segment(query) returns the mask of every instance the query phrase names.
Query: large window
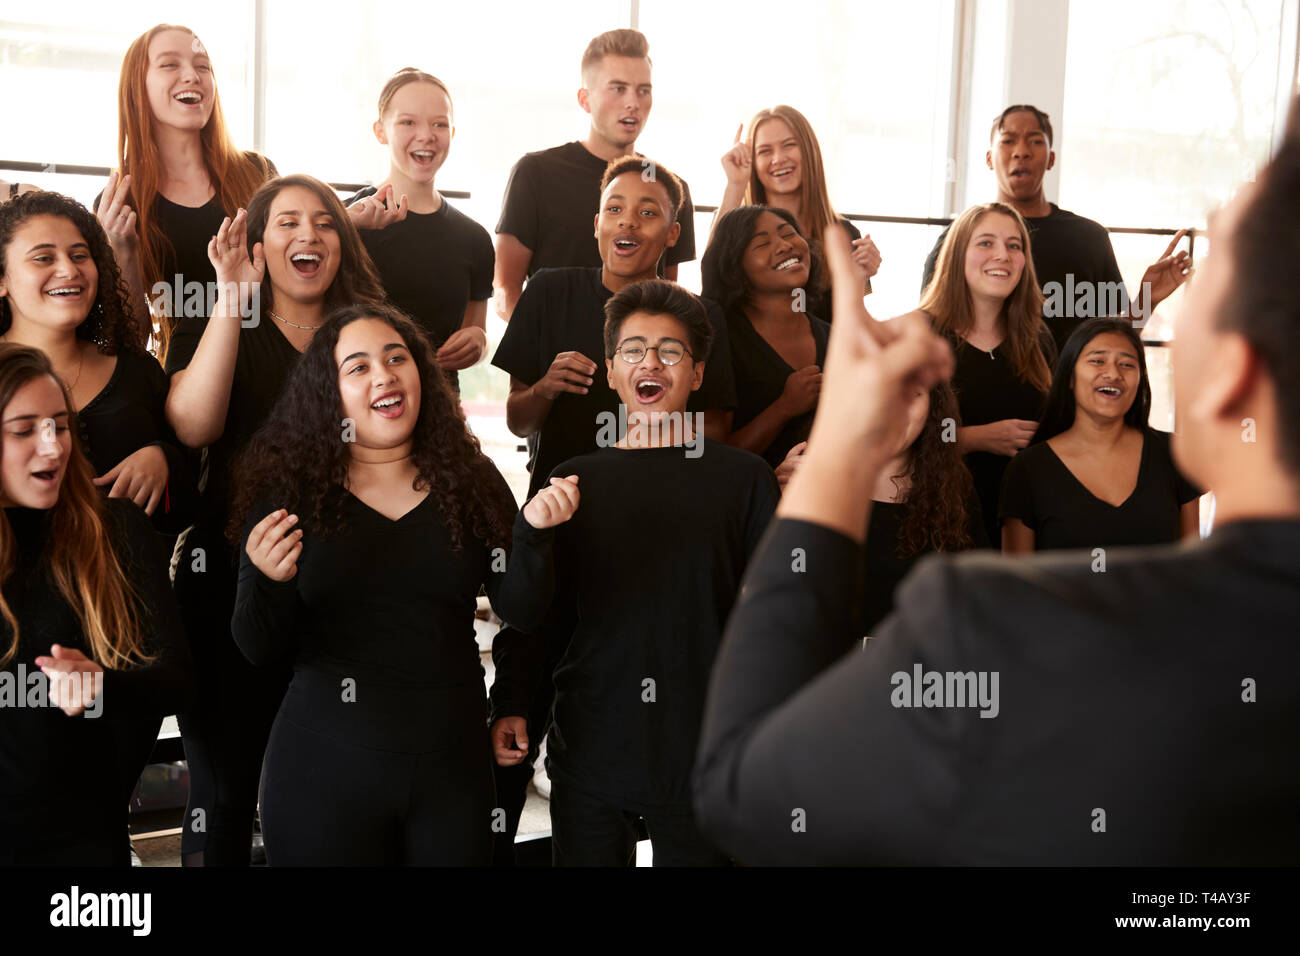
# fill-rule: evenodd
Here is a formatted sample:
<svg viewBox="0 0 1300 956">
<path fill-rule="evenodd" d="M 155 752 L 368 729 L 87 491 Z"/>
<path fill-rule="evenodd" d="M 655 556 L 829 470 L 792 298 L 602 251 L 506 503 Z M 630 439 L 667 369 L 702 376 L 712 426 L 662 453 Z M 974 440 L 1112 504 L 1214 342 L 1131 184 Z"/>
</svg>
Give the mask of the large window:
<svg viewBox="0 0 1300 956">
<path fill-rule="evenodd" d="M 2 159 L 53 164 L 116 166 L 118 114 L 117 93 L 123 56 L 132 41 L 158 23 L 179 22 L 195 31 L 209 50 L 226 121 L 237 143 L 251 148 L 253 128 L 252 71 L 252 0 L 240 0 L 222 5 L 182 6 L 160 0 L 144 0 L 130 4 L 128 10 L 96 0 L 65 0 L 50 8 L 31 3 L 10 5 L 0 23 L 0 90 L 4 90 L 5 111 Z M 0 176 L 59 190 L 88 204 L 104 185 L 103 177 L 85 177 L 0 170 Z"/>
<path fill-rule="evenodd" d="M 649 38 L 654 65 L 654 110 L 639 148 L 685 177 L 698 204 L 717 204 L 725 182 L 719 158 L 731 146 L 736 129 L 759 109 L 785 102 L 808 116 L 821 146 L 833 203 L 839 212 L 908 216 L 941 215 L 948 172 L 948 138 L 955 5 L 953 0 L 921 0 L 905 4 L 854 0 L 821 0 L 798 7 L 779 0 L 755 0 L 739 6 L 678 0 L 641 0 L 639 25 Z M 880 246 L 884 262 L 869 306 L 881 316 L 915 308 L 922 262 L 928 249 L 926 229 L 890 228 L 858 223 Z M 698 289 L 698 262 L 682 266 L 683 283 Z"/>
</svg>

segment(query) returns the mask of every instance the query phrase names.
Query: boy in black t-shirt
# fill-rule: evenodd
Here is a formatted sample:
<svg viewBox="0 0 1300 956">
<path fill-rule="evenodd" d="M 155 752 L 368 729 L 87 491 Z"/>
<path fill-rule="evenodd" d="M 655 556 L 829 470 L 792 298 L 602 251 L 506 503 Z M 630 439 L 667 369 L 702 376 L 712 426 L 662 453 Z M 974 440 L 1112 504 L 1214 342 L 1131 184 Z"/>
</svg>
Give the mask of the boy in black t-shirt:
<svg viewBox="0 0 1300 956">
<path fill-rule="evenodd" d="M 586 138 L 549 149 L 528 153 L 513 166 L 506 188 L 496 239 L 495 285 L 498 291 L 497 314 L 510 322 L 525 281 L 542 268 L 599 265 L 602 258 L 586 227 L 599 206 L 602 176 L 608 162 L 623 156 L 638 156 L 634 144 L 643 129 L 652 104 L 651 68 L 646 37 L 636 30 L 623 29 L 606 32 L 590 41 L 581 64 L 582 84 L 577 101 L 592 118 Z M 693 208 L 688 186 L 684 183 L 679 236 L 663 262 L 662 275 L 675 281 L 678 263 L 695 259 Z"/>
<path fill-rule="evenodd" d="M 510 565 L 498 597 L 499 611 L 520 631 L 537 631 L 554 606 L 568 608 L 563 654 L 553 672 L 556 694 L 547 765 L 552 780 L 551 813 L 554 865 L 629 865 L 638 817 L 646 820 L 657 865 L 720 865 L 727 859 L 698 834 L 690 804 L 690 779 L 709 674 L 746 565 L 773 514 L 780 494 L 774 476 L 760 457 L 699 436 L 699 416 L 687 412 L 688 398 L 702 383 L 712 329 L 701 301 L 673 283 L 651 280 L 628 285 L 607 303 L 604 336 L 605 369 L 601 372 L 623 403 L 628 433 L 618 442 L 561 463 L 517 518 Z M 536 655 L 501 659 L 493 692 L 493 744 L 499 765 L 519 765 L 538 729 L 524 720 L 530 701 L 517 690 L 532 683 L 514 668 L 536 666 Z"/>
<path fill-rule="evenodd" d="M 1106 228 L 1098 223 L 1062 209 L 1046 200 L 1042 181 L 1055 162 L 1052 126 L 1047 114 L 1031 105 L 1014 105 L 1005 109 L 993 123 L 985 162 L 996 174 L 999 201 L 1012 206 L 1024 217 L 1029 230 L 1032 257 L 1038 282 L 1046 297 L 1044 317 L 1060 350 L 1074 329 L 1086 319 L 1122 312 L 1135 319 L 1144 319 L 1187 278 L 1192 262 L 1187 252 L 1173 253 L 1184 232 L 1177 233 L 1159 260 L 1146 270 L 1139 288 L 1150 287 L 1150 301 L 1129 299 Z M 925 262 L 922 289 L 928 286 L 934 273 L 939 251 L 949 232 L 945 228 Z M 1086 300 L 1080 295 L 1085 288 L 1092 290 Z"/>
<path fill-rule="evenodd" d="M 529 494 L 535 493 L 556 464 L 596 448 L 596 436 L 605 415 L 617 413 L 618 397 L 597 373 L 597 360 L 602 352 L 605 301 L 630 284 L 652 278 L 665 249 L 673 247 L 681 234 L 677 218 L 682 196 L 679 179 L 666 169 L 633 156 L 612 161 L 601 182 L 601 208 L 595 217 L 594 230 L 603 265 L 592 268 L 548 269 L 538 273 L 525 289 L 492 363 L 512 375 L 506 420 L 514 435 L 538 438 Z M 708 312 L 715 334 L 714 359 L 703 385 L 691 402 L 691 409 L 704 412 L 703 433 L 720 440 L 727 434 L 727 414 L 735 405 L 735 391 L 724 318 L 715 306 Z"/>
</svg>

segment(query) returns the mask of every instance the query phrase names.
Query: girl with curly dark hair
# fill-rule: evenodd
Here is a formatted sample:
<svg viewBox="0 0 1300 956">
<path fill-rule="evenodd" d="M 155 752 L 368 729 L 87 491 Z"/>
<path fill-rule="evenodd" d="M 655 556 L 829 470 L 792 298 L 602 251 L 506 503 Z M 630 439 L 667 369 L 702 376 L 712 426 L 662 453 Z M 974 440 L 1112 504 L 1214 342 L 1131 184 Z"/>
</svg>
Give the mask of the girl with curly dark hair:
<svg viewBox="0 0 1300 956">
<path fill-rule="evenodd" d="M 815 412 L 830 325 L 806 310 L 807 287 L 813 267 L 812 249 L 793 214 L 782 208 L 748 205 L 734 209 L 719 218 L 702 263 L 704 297 L 719 303 L 726 317 L 735 381 L 737 402 L 727 443 L 763 456 L 775 468 L 793 446 L 807 438 Z"/>
<path fill-rule="evenodd" d="M 485 865 L 491 860 L 493 789 L 483 676 L 474 635 L 476 598 L 482 586 L 494 597 L 504 574 L 515 503 L 507 485 L 470 432 L 423 330 L 390 306 L 358 305 L 332 313 L 305 352 L 278 403 L 239 461 L 233 517 L 244 539 L 232 632 L 239 647 L 255 665 L 294 655 L 294 676 L 269 738 L 262 791 L 262 813 L 270 865 Z"/>
<path fill-rule="evenodd" d="M 862 595 L 860 636 L 870 635 L 894 607 L 894 591 L 921 557 L 933 552 L 951 552 L 990 547 L 973 481 L 954 440 L 959 417 L 955 393 L 947 383 L 939 383 L 927 391 L 917 391 L 908 407 L 907 429 L 895 452 L 872 489 L 872 505 L 865 558 L 865 583 Z M 807 443 L 799 444 L 777 470 L 777 478 L 783 489 L 801 461 Z"/>
<path fill-rule="evenodd" d="M 190 805 L 182 841 L 182 859 L 188 864 L 248 864 L 262 753 L 288 678 L 287 668 L 252 668 L 231 639 L 229 627 L 236 591 L 236 555 L 225 535 L 234 491 L 231 481 L 233 460 L 270 413 L 290 373 L 331 309 L 346 304 L 381 301 L 384 295 L 369 257 L 341 202 L 326 184 L 307 176 L 289 176 L 262 185 L 244 210 L 225 220 L 207 249 L 218 280 L 216 302 L 200 334 L 191 334 L 183 324 L 173 338 L 167 362 L 171 380 L 166 412 L 182 442 L 206 450 L 207 481 L 197 518 L 177 567 L 176 586 L 199 668 L 199 698 L 192 713 L 180 715 L 191 776 Z"/>
</svg>

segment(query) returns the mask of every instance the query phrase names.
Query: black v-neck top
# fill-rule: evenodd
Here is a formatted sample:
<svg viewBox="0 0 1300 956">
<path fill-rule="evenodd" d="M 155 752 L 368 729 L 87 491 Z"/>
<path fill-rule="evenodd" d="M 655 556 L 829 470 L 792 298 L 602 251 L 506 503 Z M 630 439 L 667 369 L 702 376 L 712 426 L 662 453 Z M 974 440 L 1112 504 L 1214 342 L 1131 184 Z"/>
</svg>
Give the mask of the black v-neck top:
<svg viewBox="0 0 1300 956">
<path fill-rule="evenodd" d="M 789 376 L 796 372 L 756 329 L 741 309 L 733 309 L 727 317 L 728 334 L 735 379 L 736 407 L 733 422 L 733 431 L 745 427 L 781 396 Z M 815 408 L 788 421 L 768 448 L 760 453 L 774 469 L 781 463 L 792 447 L 808 438 L 815 412 Z M 805 314 L 817 349 L 815 363 L 824 369 L 830 325 L 814 315 Z"/>
<path fill-rule="evenodd" d="M 1171 457 L 1170 434 L 1152 429 L 1145 430 L 1137 483 L 1131 495 L 1118 507 L 1095 497 L 1078 479 L 1045 441 L 1031 446 L 1014 457 L 1007 468 L 1001 496 L 1000 518 L 1017 518 L 1035 532 L 1035 550 L 1047 550 L 1175 543 L 1181 536 L 1180 507 L 1200 496 L 1200 492 L 1180 474 Z"/>
<path fill-rule="evenodd" d="M 424 752 L 438 746 L 439 727 L 464 726 L 465 707 L 477 708 L 472 717 L 480 728 L 486 719 L 486 695 L 474 627 L 477 597 L 482 586 L 494 598 L 506 570 L 505 549 L 497 554 L 485 543 L 465 533 L 460 551 L 455 551 L 436 496 L 431 493 L 399 519 L 390 519 L 349 493 L 344 498 L 342 528 L 323 539 L 307 531 L 294 578 L 277 583 L 259 572 L 241 545 L 237 596 L 231 629 L 240 650 L 257 666 L 292 658 L 297 689 L 293 708 L 298 720 L 339 739 L 405 752 Z M 254 508 L 245 527 L 244 543 L 252 526 L 281 505 L 271 501 Z M 493 472 L 503 499 L 510 496 L 505 480 Z M 347 679 L 353 680 L 351 700 L 342 694 Z"/>
</svg>

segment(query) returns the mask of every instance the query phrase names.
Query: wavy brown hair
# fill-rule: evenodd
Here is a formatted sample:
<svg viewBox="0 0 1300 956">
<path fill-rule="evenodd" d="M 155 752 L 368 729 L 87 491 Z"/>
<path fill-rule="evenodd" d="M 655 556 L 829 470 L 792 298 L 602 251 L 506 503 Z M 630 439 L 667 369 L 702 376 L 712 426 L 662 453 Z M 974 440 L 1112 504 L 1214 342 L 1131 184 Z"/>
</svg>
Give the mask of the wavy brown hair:
<svg viewBox="0 0 1300 956">
<path fill-rule="evenodd" d="M 46 215 L 62 217 L 72 222 L 88 246 L 98 274 L 96 296 L 86 317 L 76 328 L 76 337 L 94 342 L 102 354 L 114 355 L 124 347 L 143 349 L 132 315 L 127 285 L 123 279 L 103 228 L 94 215 L 77 201 L 59 193 L 38 190 L 26 193 L 0 205 L 0 280 L 4 277 L 7 251 L 17 230 L 32 217 Z M 12 325 L 12 317 L 6 296 L 0 299 L 0 334 L 8 333 Z"/>
<path fill-rule="evenodd" d="M 92 480 L 95 473 L 78 445 L 76 422 L 66 388 L 56 375 L 47 356 L 39 350 L 11 343 L 0 343 L 0 415 L 20 388 L 45 375 L 60 384 L 69 413 L 71 447 L 57 501 L 50 511 L 48 534 L 40 560 L 79 621 L 89 645 L 90 657 L 106 669 L 120 669 L 153 659 L 145 649 L 139 622 L 142 609 L 117 551 L 105 502 Z M 7 666 L 17 654 L 21 626 L 2 592 L 14 572 L 17 556 L 17 542 L 7 516 L 0 515 L 0 609 L 8 639 L 0 656 L 0 667 Z"/>
<path fill-rule="evenodd" d="M 315 194 L 330 213 L 339 236 L 341 258 L 336 275 L 324 295 L 323 308 L 326 312 L 359 302 L 383 302 L 386 296 L 376 268 L 351 218 L 335 192 L 324 182 L 304 174 L 296 174 L 273 179 L 263 184 L 248 202 L 246 213 L 246 249 L 251 260 L 255 244 L 263 241 L 272 204 L 279 193 L 288 188 L 304 188 Z M 273 287 L 268 271 L 259 288 L 262 312 L 275 308 Z"/>
<path fill-rule="evenodd" d="M 907 558 L 927 551 L 959 551 L 973 548 L 975 543 L 970 533 L 972 523 L 969 509 L 975 498 L 973 480 L 954 441 L 943 441 L 944 429 L 960 424 L 957 400 L 951 386 L 941 381 L 930 390 L 928 415 L 921 431 L 911 446 L 907 468 L 903 474 L 891 476 L 897 486 L 905 478 L 910 480 L 908 491 L 901 503 L 900 529 L 897 552 L 899 557 Z"/>
<path fill-rule="evenodd" d="M 363 304 L 344 307 L 332 313 L 315 335 L 295 367 L 270 415 L 239 457 L 235 467 L 236 492 L 227 533 L 232 542 L 241 542 L 254 507 L 269 503 L 299 515 L 300 526 L 320 538 L 328 537 L 343 527 L 350 454 L 348 444 L 339 438 L 344 414 L 334 354 L 342 328 L 361 319 L 377 319 L 391 326 L 405 342 L 417 367 L 421 384 L 421 402 L 412 438 L 412 459 L 418 471 L 415 488 L 431 492 L 440 508 L 455 550 L 462 549 L 467 533 L 492 546 L 508 546 L 516 505 L 504 492 L 494 467 L 469 429 L 458 402 L 437 363 L 426 334 L 401 311 L 388 305 Z"/>
<path fill-rule="evenodd" d="M 974 327 L 974 307 L 965 274 L 966 253 L 979 222 L 988 214 L 999 213 L 1012 218 L 1019 230 L 1025 261 L 1019 282 L 1003 303 L 1002 312 L 1006 333 L 1004 346 L 1016 376 L 1046 395 L 1051 383 L 1051 369 L 1040 344 L 1051 335 L 1042 317 L 1043 299 L 1034 268 L 1027 226 L 1018 211 L 1004 203 L 992 202 L 967 209 L 951 225 L 940 251 L 931 281 L 923 293 L 919 307 L 929 314 L 937 332 L 954 338 L 959 349 L 965 347 L 965 337 Z"/>
<path fill-rule="evenodd" d="M 146 292 L 160 282 L 171 282 L 173 277 L 162 275 L 163 262 L 172 245 L 159 224 L 155 208 L 163 164 L 154 134 L 155 118 L 149 103 L 146 85 L 149 46 L 157 35 L 172 30 L 195 34 L 187 27 L 159 23 L 136 39 L 129 47 L 122 62 L 118 94 L 118 168 L 123 175 L 132 175 L 128 203 L 136 211 L 140 264 Z M 199 135 L 203 160 L 219 202 L 228 216 L 247 205 L 253 194 L 272 172 L 270 163 L 259 155 L 238 151 L 229 135 L 213 72 L 213 111 Z M 159 315 L 159 356 L 164 357 L 177 318 Z"/>
</svg>

